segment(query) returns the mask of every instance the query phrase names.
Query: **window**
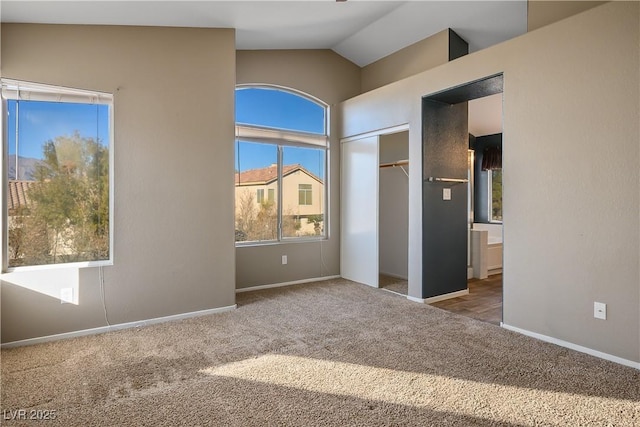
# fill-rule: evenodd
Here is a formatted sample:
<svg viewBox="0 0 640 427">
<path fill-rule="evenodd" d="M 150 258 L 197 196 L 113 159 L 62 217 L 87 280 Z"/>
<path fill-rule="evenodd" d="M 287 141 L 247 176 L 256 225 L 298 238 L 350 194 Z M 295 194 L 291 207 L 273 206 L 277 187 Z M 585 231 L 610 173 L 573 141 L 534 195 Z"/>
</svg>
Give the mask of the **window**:
<svg viewBox="0 0 640 427">
<path fill-rule="evenodd" d="M 500 169 L 488 170 L 489 196 L 489 218 L 490 222 L 502 222 L 502 170 Z"/>
<path fill-rule="evenodd" d="M 235 225 L 237 242 L 275 242 L 294 239 L 325 237 L 326 199 L 326 171 L 328 140 L 326 133 L 326 107 L 319 102 L 301 94 L 280 88 L 270 87 L 240 87 L 236 91 L 236 130 Z"/>
<path fill-rule="evenodd" d="M 299 191 L 299 205 L 312 205 L 312 185 L 310 184 L 300 184 L 298 185 Z"/>
<path fill-rule="evenodd" d="M 5 172 L 3 189 L 7 195 L 7 207 L 3 214 L 3 244 L 6 249 L 2 268 L 10 268 L 80 262 L 98 265 L 110 261 L 112 254 L 112 190 L 112 95 L 2 79 L 3 120 L 4 126 L 3 156 L 8 167 Z"/>
</svg>

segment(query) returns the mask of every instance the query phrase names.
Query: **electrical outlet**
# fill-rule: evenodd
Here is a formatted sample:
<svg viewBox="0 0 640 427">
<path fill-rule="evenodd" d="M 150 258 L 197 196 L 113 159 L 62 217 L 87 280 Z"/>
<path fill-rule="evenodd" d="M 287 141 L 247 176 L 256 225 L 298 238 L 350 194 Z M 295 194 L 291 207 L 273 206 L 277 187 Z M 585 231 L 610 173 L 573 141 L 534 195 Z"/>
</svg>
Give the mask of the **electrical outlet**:
<svg viewBox="0 0 640 427">
<path fill-rule="evenodd" d="M 282 265 L 286 265 L 288 261 L 287 259 L 287 255 L 282 255 Z"/>
<path fill-rule="evenodd" d="M 446 201 L 451 200 L 451 188 L 444 188 L 443 191 L 443 201 L 444 199 Z"/>
<path fill-rule="evenodd" d="M 606 320 L 606 303 L 594 302 L 594 317 L 598 319 Z"/>
<path fill-rule="evenodd" d="M 74 302 L 73 295 L 73 288 L 61 288 L 60 291 L 60 297 L 61 303 L 72 303 Z"/>
</svg>

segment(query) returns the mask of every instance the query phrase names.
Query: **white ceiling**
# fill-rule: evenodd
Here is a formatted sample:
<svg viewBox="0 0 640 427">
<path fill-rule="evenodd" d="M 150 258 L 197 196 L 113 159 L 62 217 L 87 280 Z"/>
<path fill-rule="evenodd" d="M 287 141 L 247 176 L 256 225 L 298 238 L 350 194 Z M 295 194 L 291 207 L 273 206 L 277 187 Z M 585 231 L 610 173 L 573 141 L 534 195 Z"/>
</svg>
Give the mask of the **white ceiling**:
<svg viewBox="0 0 640 427">
<path fill-rule="evenodd" d="M 527 1 L 374 1 L 352 0 L 341 2 L 330 0 L 304 1 L 206 1 L 158 1 L 154 0 L 128 1 L 115 0 L 103 1 L 80 0 L 74 1 L 43 1 L 1 0 L 1 22 L 165 26 L 236 28 L 236 44 L 238 49 L 331 49 L 360 66 L 365 66 L 389 54 L 447 28 L 451 28 L 469 43 L 471 53 L 525 33 L 527 25 Z"/>
<path fill-rule="evenodd" d="M 477 137 L 502 133 L 503 112 L 502 107 L 503 98 L 502 93 L 469 101 L 468 106 L 469 127 L 468 132 Z"/>
</svg>

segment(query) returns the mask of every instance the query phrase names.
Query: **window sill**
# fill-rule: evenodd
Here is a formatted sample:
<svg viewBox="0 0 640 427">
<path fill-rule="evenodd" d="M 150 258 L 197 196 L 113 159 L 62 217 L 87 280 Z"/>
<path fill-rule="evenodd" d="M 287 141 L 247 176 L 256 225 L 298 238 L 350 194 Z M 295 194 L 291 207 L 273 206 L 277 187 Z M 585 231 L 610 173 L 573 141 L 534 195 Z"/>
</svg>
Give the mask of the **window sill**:
<svg viewBox="0 0 640 427">
<path fill-rule="evenodd" d="M 34 271 L 38 271 L 58 269 L 73 269 L 88 268 L 110 266 L 114 265 L 113 260 L 104 260 L 100 261 L 91 261 L 67 263 L 51 264 L 32 266 L 9 267 L 0 274 L 15 273 Z"/>
<path fill-rule="evenodd" d="M 236 242 L 235 244 L 236 248 L 252 247 L 267 246 L 273 246 L 291 244 L 306 243 L 321 242 L 326 241 L 329 239 L 324 236 L 313 238 L 312 237 L 306 238 L 294 238 L 277 241 L 255 242 Z"/>
</svg>

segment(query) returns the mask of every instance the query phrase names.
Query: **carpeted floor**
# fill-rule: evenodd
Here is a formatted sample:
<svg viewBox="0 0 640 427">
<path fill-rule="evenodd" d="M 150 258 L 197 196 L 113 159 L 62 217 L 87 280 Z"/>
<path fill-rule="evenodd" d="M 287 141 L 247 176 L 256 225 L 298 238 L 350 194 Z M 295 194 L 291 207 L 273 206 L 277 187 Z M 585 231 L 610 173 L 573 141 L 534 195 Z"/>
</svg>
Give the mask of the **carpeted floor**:
<svg viewBox="0 0 640 427">
<path fill-rule="evenodd" d="M 2 425 L 119 426 L 251 426 L 283 425 L 302 426 L 490 426 L 640 426 L 640 371 L 522 336 L 489 324 L 416 303 L 398 295 L 342 280 L 238 294 L 239 309 L 221 314 L 2 351 Z M 55 421 L 9 421 L 11 417 L 20 418 L 20 409 L 25 409 L 27 418 L 55 410 Z"/>
</svg>

